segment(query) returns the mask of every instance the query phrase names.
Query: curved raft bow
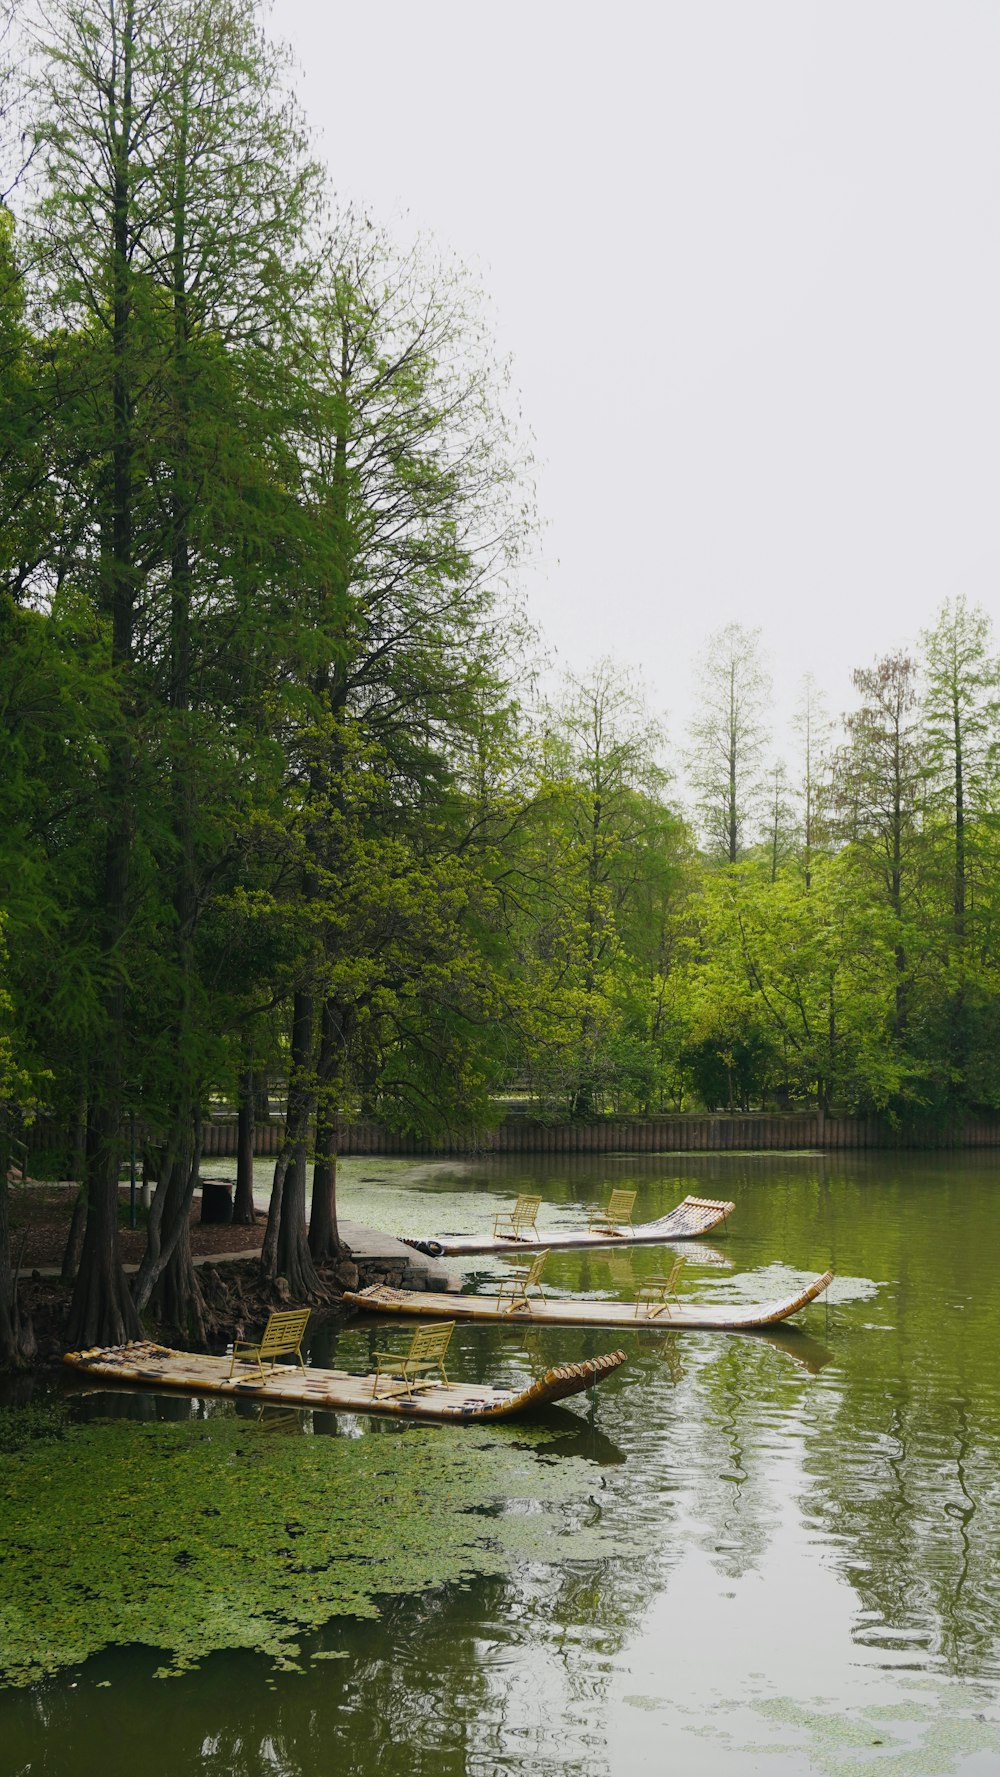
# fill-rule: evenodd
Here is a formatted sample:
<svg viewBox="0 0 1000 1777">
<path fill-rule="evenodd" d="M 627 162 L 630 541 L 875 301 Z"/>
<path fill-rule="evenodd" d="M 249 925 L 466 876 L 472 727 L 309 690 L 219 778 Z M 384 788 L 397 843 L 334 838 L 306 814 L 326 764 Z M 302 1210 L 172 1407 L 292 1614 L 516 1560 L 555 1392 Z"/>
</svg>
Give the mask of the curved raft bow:
<svg viewBox="0 0 1000 1777">
<path fill-rule="evenodd" d="M 456 1382 L 420 1382 L 415 1392 L 376 1393 L 378 1375 L 274 1365 L 262 1382 L 258 1367 L 245 1359 L 232 1377 L 228 1358 L 174 1351 L 152 1343 L 138 1342 L 115 1348 L 99 1348 L 67 1353 L 63 1362 L 88 1375 L 112 1383 L 230 1397 L 320 1410 L 411 1417 L 415 1419 L 473 1421 L 504 1418 L 589 1390 L 626 1361 L 626 1353 L 619 1350 L 578 1363 L 557 1365 L 524 1389 L 514 1390 Z"/>
</svg>

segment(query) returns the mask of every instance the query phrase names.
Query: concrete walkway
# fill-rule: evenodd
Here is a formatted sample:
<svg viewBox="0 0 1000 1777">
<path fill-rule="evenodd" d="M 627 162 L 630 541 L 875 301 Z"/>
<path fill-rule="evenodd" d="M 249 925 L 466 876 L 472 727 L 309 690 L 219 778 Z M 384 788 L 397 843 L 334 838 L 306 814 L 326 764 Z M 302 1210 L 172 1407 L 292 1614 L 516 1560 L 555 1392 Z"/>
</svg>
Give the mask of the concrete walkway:
<svg viewBox="0 0 1000 1777">
<path fill-rule="evenodd" d="M 461 1289 L 460 1281 L 451 1274 L 441 1262 L 426 1256 L 395 1237 L 368 1228 L 361 1224 L 338 1217 L 338 1229 L 341 1239 L 349 1248 L 355 1262 L 367 1266 L 385 1263 L 387 1269 L 403 1268 L 402 1287 L 456 1293 Z"/>
<path fill-rule="evenodd" d="M 454 1293 L 460 1291 L 460 1282 L 438 1261 L 423 1255 L 396 1238 L 351 1221 L 338 1219 L 338 1230 L 354 1261 L 365 1268 L 384 1266 L 386 1271 L 400 1271 L 402 1287 Z M 220 1251 L 196 1256 L 193 1260 L 195 1267 L 254 1260 L 259 1257 L 259 1249 L 242 1249 L 230 1252 Z M 44 1278 L 59 1278 L 59 1266 L 34 1267 L 25 1265 L 18 1273 L 19 1277 L 29 1279 L 35 1274 Z M 133 1274 L 140 1268 L 134 1262 L 122 1266 L 126 1274 Z"/>
<path fill-rule="evenodd" d="M 338 1218 L 338 1231 L 353 1260 L 365 1269 L 383 1267 L 388 1273 L 399 1271 L 402 1287 L 440 1292 L 458 1293 L 462 1283 L 439 1262 L 422 1254 L 395 1237 L 343 1218 Z M 196 1256 L 193 1262 L 196 1267 L 222 1263 L 232 1263 L 259 1257 L 259 1249 L 241 1248 L 235 1251 L 220 1251 Z M 60 1266 L 23 1266 L 17 1273 L 18 1277 L 30 1278 L 34 1274 L 45 1278 L 60 1277 Z M 20 1182 L 28 1188 L 46 1189 L 55 1184 L 68 1188 L 76 1188 L 71 1181 L 43 1181 L 29 1178 Z M 269 1193 L 255 1191 L 253 1197 L 255 1211 L 266 1214 L 269 1206 Z M 214 1179 L 205 1174 L 200 1183 L 219 1183 L 231 1187 L 232 1179 Z M 122 1267 L 126 1274 L 135 1273 L 140 1267 L 135 1263 L 127 1263 Z"/>
</svg>

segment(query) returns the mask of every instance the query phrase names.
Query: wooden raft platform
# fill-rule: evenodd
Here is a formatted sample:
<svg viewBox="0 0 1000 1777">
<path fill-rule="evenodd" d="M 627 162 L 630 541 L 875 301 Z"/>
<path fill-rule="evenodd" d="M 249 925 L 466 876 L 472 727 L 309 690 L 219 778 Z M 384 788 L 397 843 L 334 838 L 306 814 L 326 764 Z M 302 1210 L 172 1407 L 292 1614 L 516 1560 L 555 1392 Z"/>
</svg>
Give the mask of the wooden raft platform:
<svg viewBox="0 0 1000 1777">
<path fill-rule="evenodd" d="M 405 1243 L 432 1257 L 457 1256 L 486 1253 L 523 1252 L 527 1247 L 540 1246 L 553 1250 L 666 1244 L 673 1241 L 694 1239 L 721 1225 L 735 1209 L 735 1203 L 688 1196 L 668 1214 L 652 1222 L 624 1227 L 615 1233 L 591 1228 L 538 1230 L 533 1236 L 518 1238 L 488 1234 L 449 1235 L 420 1239 L 408 1239 Z"/>
<path fill-rule="evenodd" d="M 386 1391 L 373 1398 L 374 1375 L 280 1364 L 273 1366 L 262 1383 L 255 1361 L 240 1360 L 230 1380 L 230 1358 L 175 1351 L 147 1341 L 121 1346 L 66 1353 L 63 1361 L 75 1369 L 108 1382 L 178 1390 L 194 1394 L 212 1394 L 322 1410 L 397 1416 L 416 1419 L 472 1421 L 504 1418 L 587 1391 L 626 1361 L 626 1354 L 620 1350 L 578 1363 L 556 1366 L 522 1391 L 457 1382 L 418 1385 L 412 1396 Z M 433 1299 L 450 1304 L 454 1298 L 442 1296 Z"/>
<path fill-rule="evenodd" d="M 446 1296 L 374 1286 L 360 1292 L 344 1292 L 344 1300 L 369 1311 L 395 1315 L 440 1317 L 483 1322 L 595 1327 L 636 1330 L 650 1327 L 666 1330 L 682 1328 L 727 1331 L 748 1331 L 781 1323 L 816 1299 L 831 1284 L 834 1274 L 828 1270 L 795 1296 L 764 1304 L 718 1305 L 674 1300 L 664 1304 L 614 1302 L 537 1296 L 511 1306 L 509 1301 L 500 1304 L 486 1292 L 477 1296 Z"/>
</svg>

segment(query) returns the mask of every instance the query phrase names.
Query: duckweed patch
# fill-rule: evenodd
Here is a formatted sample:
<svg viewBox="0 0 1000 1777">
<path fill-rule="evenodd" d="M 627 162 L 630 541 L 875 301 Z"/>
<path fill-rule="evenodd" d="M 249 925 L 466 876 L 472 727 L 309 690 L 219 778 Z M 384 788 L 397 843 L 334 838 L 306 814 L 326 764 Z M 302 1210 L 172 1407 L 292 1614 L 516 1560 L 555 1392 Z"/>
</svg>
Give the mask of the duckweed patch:
<svg viewBox="0 0 1000 1777">
<path fill-rule="evenodd" d="M 924 1777 L 948 1777 L 963 1763 L 979 1754 L 996 1754 L 997 1719 L 973 1714 L 957 1696 L 939 1687 L 933 1708 L 926 1687 L 921 1687 L 920 1696 L 908 1710 L 886 1706 L 846 1712 L 842 1705 L 820 1708 L 786 1699 L 773 1699 L 756 1707 L 771 1722 L 805 1730 L 813 1770 L 828 1777 L 861 1777 L 875 1769 L 881 1777 L 911 1777 L 916 1770 Z"/>
<path fill-rule="evenodd" d="M 339 1615 L 376 1617 L 378 1596 L 414 1593 L 477 1575 L 503 1573 L 512 1557 L 549 1561 L 608 1553 L 593 1504 L 594 1468 L 577 1457 L 541 1464 L 529 1450 L 472 1427 L 410 1428 L 405 1435 L 276 1438 L 233 1418 L 183 1424 L 106 1422 L 73 1429 L 57 1448 L 33 1443 L 0 1461 L 0 1683 L 26 1685 L 112 1645 L 145 1644 L 165 1654 L 162 1676 L 190 1667 L 216 1649 L 251 1649 L 269 1654 L 280 1666 L 294 1665 L 301 1639 Z"/>
<path fill-rule="evenodd" d="M 64 1437 L 68 1426 L 68 1417 L 63 1402 L 57 1398 L 43 1399 L 0 1409 L 0 1455 L 10 1454 L 26 1447 L 36 1440 L 50 1441 Z"/>
</svg>

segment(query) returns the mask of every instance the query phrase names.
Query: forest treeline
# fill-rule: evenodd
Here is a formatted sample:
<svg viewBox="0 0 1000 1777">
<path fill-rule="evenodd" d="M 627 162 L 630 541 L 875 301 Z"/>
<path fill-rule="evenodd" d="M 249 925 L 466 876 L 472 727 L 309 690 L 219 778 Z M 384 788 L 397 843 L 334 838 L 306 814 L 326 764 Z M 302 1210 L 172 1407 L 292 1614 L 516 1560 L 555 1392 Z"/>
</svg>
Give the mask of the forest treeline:
<svg viewBox="0 0 1000 1777">
<path fill-rule="evenodd" d="M 239 1104 L 245 1129 L 268 1087 L 285 1095 L 285 1143 L 276 1166 L 263 1266 L 303 1300 L 321 1292 L 317 1267 L 338 1254 L 335 1190 L 337 1119 L 360 1113 L 415 1132 L 486 1121 L 512 1091 L 563 1115 L 802 1104 L 940 1118 L 1000 1103 L 994 890 L 1000 792 L 1000 670 L 986 617 L 957 597 L 915 648 L 858 667 L 852 713 L 835 726 L 810 680 L 802 687 L 794 757 L 776 762 L 768 733 L 769 685 L 756 631 L 733 624 L 707 641 L 688 744 L 672 751 L 630 674 L 608 661 L 542 698 L 536 641 L 517 603 L 517 563 L 535 535 L 530 470 L 504 368 L 495 364 L 480 298 L 460 270 L 333 202 L 288 85 L 287 59 L 262 31 L 251 0 L 56 0 L 41 13 L 13 5 L 0 53 L 6 196 L 0 214 L 0 1138 L 8 1146 L 41 1109 L 65 1130 L 63 1166 L 84 1184 L 65 1274 L 75 1279 L 69 1338 L 85 1345 L 136 1333 L 143 1308 L 196 1328 L 201 1314 L 187 1231 L 205 1116 L 219 1099 Z M 156 1181 L 144 1265 L 128 1288 L 117 1253 L 119 1167 L 129 1118 L 137 1119 Z M 12 1350 L 5 1198 L 0 1180 L 0 1353 Z M 245 1145 L 236 1213 L 252 1215 Z"/>
</svg>

